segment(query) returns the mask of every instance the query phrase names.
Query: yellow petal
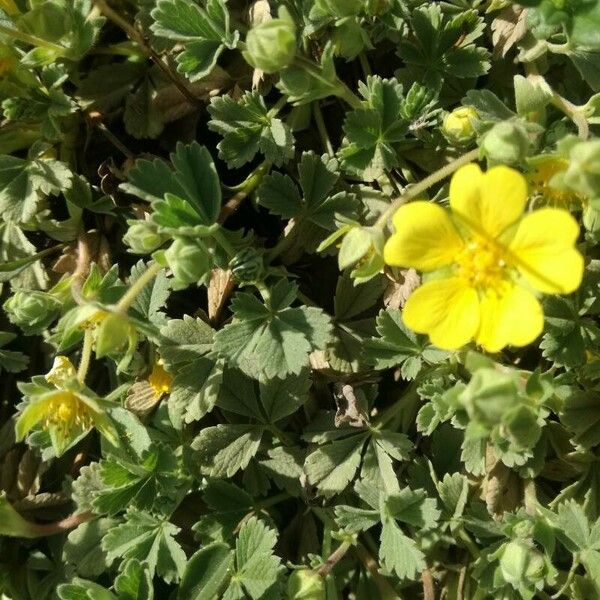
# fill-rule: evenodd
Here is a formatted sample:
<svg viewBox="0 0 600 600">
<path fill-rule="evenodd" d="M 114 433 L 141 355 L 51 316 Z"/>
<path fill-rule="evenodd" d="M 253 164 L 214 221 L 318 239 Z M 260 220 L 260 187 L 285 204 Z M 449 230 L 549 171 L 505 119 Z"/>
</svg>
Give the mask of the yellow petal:
<svg viewBox="0 0 600 600">
<path fill-rule="evenodd" d="M 482 235 L 496 238 L 522 215 L 527 198 L 527 184 L 523 175 L 514 169 L 504 166 L 496 166 L 483 173 L 476 164 L 468 164 L 458 170 L 453 176 L 450 186 L 450 204 L 453 211 L 470 229 Z"/>
<path fill-rule="evenodd" d="M 469 342 L 475 334 L 479 326 L 480 315 L 478 293 L 472 288 L 466 285 L 464 281 L 458 278 L 449 278 L 427 282 L 416 289 L 408 299 L 403 312 L 403 320 L 408 327 L 416 332 L 429 334 L 432 343 L 440 348 L 447 349 L 454 349 L 459 348 Z"/>
<path fill-rule="evenodd" d="M 543 208 L 533 212 L 522 219 L 512 240 L 509 249 L 519 270 L 534 289 L 547 293 L 570 293 L 577 289 L 581 283 L 584 266 L 583 256 L 575 249 L 575 243 L 579 235 L 579 227 L 575 219 L 565 210 L 554 208 Z"/>
<path fill-rule="evenodd" d="M 534 341 L 541 333 L 543 329 L 543 313 L 540 303 L 534 295 L 523 287 L 511 284 L 502 295 L 491 293 L 485 294 L 480 302 L 481 320 L 480 326 L 475 338 L 476 342 L 489 352 L 497 352 L 507 345 L 524 346 Z"/>
<path fill-rule="evenodd" d="M 396 231 L 389 239 L 384 248 L 384 259 L 387 264 L 397 266 L 410 267 L 423 271 L 431 271 L 448 265 L 452 263 L 457 253 L 462 249 L 463 243 L 451 220 L 447 211 L 440 206 L 426 201 L 416 201 L 400 207 L 394 216 L 393 221 Z"/>
</svg>

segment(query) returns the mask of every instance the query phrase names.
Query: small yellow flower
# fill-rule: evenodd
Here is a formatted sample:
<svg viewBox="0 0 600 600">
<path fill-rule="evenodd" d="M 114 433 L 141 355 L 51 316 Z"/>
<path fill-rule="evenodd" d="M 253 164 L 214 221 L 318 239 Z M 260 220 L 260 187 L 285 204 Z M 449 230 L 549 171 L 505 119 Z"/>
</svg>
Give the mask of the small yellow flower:
<svg viewBox="0 0 600 600">
<path fill-rule="evenodd" d="M 573 208 L 581 208 L 585 202 L 585 198 L 578 194 L 572 191 L 561 187 L 556 183 L 552 181 L 555 176 L 566 171 L 569 166 L 569 161 L 565 158 L 558 156 L 546 156 L 536 161 L 532 169 L 527 175 L 532 195 L 541 202 L 540 203 L 545 205 L 568 209 Z"/>
<path fill-rule="evenodd" d="M 160 359 L 154 363 L 152 371 L 148 377 L 148 382 L 150 386 L 154 391 L 156 397 L 159 397 L 170 392 L 173 377 L 163 368 L 164 362 Z"/>
<path fill-rule="evenodd" d="M 57 427 L 66 433 L 75 428 L 83 430 L 88 430 L 93 426 L 95 413 L 90 406 L 80 399 L 78 395 L 72 391 L 68 390 L 60 390 L 48 397 L 45 411 L 46 413 L 42 423 L 43 427 L 48 430 L 52 427 Z"/>
<path fill-rule="evenodd" d="M 555 208 L 542 208 L 523 216 L 527 198 L 527 182 L 519 172 L 504 166 L 496 166 L 483 173 L 476 164 L 468 164 L 455 172 L 450 185 L 450 211 L 430 202 L 412 202 L 401 207 L 393 217 L 395 232 L 385 244 L 384 259 L 390 265 L 410 267 L 433 275 L 408 298 L 403 314 L 405 324 L 416 332 L 429 334 L 433 344 L 445 349 L 457 349 L 473 339 L 491 353 L 498 351 L 507 345 L 523 346 L 529 344 L 543 331 L 543 314 L 541 306 L 532 290 L 545 293 L 571 293 L 579 287 L 583 273 L 583 258 L 574 246 L 580 232 L 578 224 L 567 211 Z"/>
</svg>

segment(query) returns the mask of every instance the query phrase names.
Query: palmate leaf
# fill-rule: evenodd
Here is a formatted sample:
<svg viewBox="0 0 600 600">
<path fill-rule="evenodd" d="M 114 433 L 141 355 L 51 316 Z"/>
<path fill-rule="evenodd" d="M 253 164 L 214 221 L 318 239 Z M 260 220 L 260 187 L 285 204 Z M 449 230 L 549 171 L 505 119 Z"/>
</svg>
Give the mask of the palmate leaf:
<svg viewBox="0 0 600 600">
<path fill-rule="evenodd" d="M 163 209 L 161 219 L 167 219 L 165 226 L 173 228 L 191 226 L 196 224 L 208 226 L 216 222 L 221 205 L 222 196 L 220 182 L 213 160 L 208 150 L 196 142 L 186 145 L 179 142 L 170 157 L 173 166 L 172 170 L 164 161 L 157 159 L 151 161 L 144 159 L 138 160 L 128 175 L 129 182 L 121 185 L 123 190 L 153 203 L 166 202 L 167 206 L 160 204 Z M 185 210 L 184 205 L 194 210 L 189 216 L 178 216 L 178 210 Z M 168 207 L 170 201 L 174 206 Z M 167 220 L 173 218 L 173 223 Z"/>
<path fill-rule="evenodd" d="M 347 113 L 344 123 L 345 140 L 339 154 L 342 167 L 351 174 L 358 175 L 367 181 L 372 181 L 381 176 L 386 170 L 390 170 L 398 166 L 397 145 L 404 140 L 409 124 L 403 117 L 404 96 L 402 86 L 394 79 L 383 79 L 377 76 L 370 76 L 365 84 L 361 82 L 359 90 L 365 100 L 364 107 Z"/>
<path fill-rule="evenodd" d="M 402 320 L 401 311 L 389 308 L 380 312 L 377 318 L 377 328 L 380 338 L 372 338 L 364 343 L 363 348 L 365 360 L 377 369 L 385 369 L 400 366 L 401 375 L 406 379 L 414 379 L 423 367 L 423 363 L 436 364 L 447 358 L 448 353 L 435 348 L 429 344 L 426 336 L 417 335 L 406 327 Z"/>
<path fill-rule="evenodd" d="M 278 577 L 281 567 L 280 558 L 273 554 L 273 550 L 277 540 L 276 532 L 255 517 L 251 517 L 243 525 L 236 541 L 235 556 L 235 567 L 232 577 L 232 582 L 222 598 L 237 597 L 241 587 L 252 600 L 260 600 L 268 597 L 276 591 Z M 246 597 L 243 591 L 241 597 Z"/>
<path fill-rule="evenodd" d="M 443 13 L 439 4 L 432 3 L 416 8 L 412 13 L 410 21 L 412 35 L 400 43 L 399 54 L 407 64 L 409 71 L 417 81 L 425 82 L 434 86 L 450 76 L 461 78 L 476 77 L 485 74 L 490 66 L 488 50 L 476 46 L 474 42 L 483 34 L 484 28 L 483 20 L 475 10 L 461 12 L 453 16 Z"/>
<path fill-rule="evenodd" d="M 308 356 L 311 351 L 325 348 L 331 337 L 331 320 L 320 308 L 308 307 L 290 308 L 297 291 L 296 285 L 281 279 L 271 291 L 270 307 L 266 306 L 255 297 L 247 293 L 238 293 L 232 302 L 231 309 L 234 314 L 234 321 L 216 333 L 214 350 L 232 365 L 237 367 L 247 375 L 262 380 L 272 379 L 276 377 L 283 378 L 290 374 L 299 374 L 308 363 Z"/>
<path fill-rule="evenodd" d="M 121 560 L 132 558 L 145 562 L 148 566 L 151 578 L 155 573 L 168 582 L 177 582 L 183 574 L 187 560 L 184 552 L 175 537 L 181 529 L 168 521 L 141 511 L 131 510 L 126 514 L 124 522 L 111 530 L 102 540 L 102 548 L 106 552 L 108 561 Z"/>
<path fill-rule="evenodd" d="M 152 32 L 159 37 L 185 43 L 185 49 L 177 55 L 178 71 L 186 75 L 191 81 L 195 81 L 209 74 L 216 64 L 218 58 L 225 48 L 235 48 L 239 37 L 237 31 L 231 33 L 229 12 L 224 0 L 207 0 L 203 7 L 190 0 L 159 0 L 151 15 L 154 21 L 151 26 Z"/>
<path fill-rule="evenodd" d="M 299 179 L 302 195 L 293 181 L 289 176 L 276 173 L 265 177 L 257 193 L 259 203 L 267 208 L 273 213 L 287 219 L 296 218 L 310 221 L 318 226 L 328 230 L 333 229 L 335 224 L 334 217 L 336 213 L 341 213 L 349 217 L 353 214 L 353 210 L 356 206 L 356 200 L 354 196 L 343 193 L 332 195 L 332 191 L 339 178 L 336 161 L 326 156 L 320 157 L 312 152 L 304 152 L 298 166 Z"/>
<path fill-rule="evenodd" d="M 289 126 L 269 111 L 262 97 L 257 92 L 247 92 L 237 101 L 228 95 L 214 98 L 208 108 L 211 118 L 208 128 L 221 134 L 224 139 L 218 144 L 219 156 L 227 162 L 230 167 L 240 167 L 253 159 L 258 152 L 262 153 L 267 160 L 279 165 L 292 158 L 294 150 L 294 139 Z"/>
</svg>

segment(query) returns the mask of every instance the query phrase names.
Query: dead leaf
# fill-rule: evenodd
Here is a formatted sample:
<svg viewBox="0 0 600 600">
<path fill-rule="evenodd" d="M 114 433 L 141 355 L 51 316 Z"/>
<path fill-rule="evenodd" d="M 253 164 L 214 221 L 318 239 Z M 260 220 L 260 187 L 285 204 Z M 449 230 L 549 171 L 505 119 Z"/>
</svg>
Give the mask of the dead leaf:
<svg viewBox="0 0 600 600">
<path fill-rule="evenodd" d="M 346 425 L 360 428 L 366 426 L 366 420 L 360 408 L 358 400 L 352 386 L 348 384 L 337 384 L 334 396 L 337 408 L 337 411 L 334 419 L 334 423 L 337 428 Z"/>
<path fill-rule="evenodd" d="M 512 4 L 500 12 L 498 16 L 493 20 L 491 25 L 492 35 L 492 41 L 494 48 L 494 55 L 497 57 L 505 57 L 511 48 L 524 37 L 527 31 L 526 22 L 526 10 Z"/>
<path fill-rule="evenodd" d="M 523 494 L 521 478 L 513 471 L 504 465 L 501 461 L 496 458 L 492 448 L 488 445 L 486 452 L 486 474 L 482 481 L 482 498 L 485 502 L 490 515 L 496 520 L 500 520 L 505 512 L 513 511 L 520 506 Z"/>
<path fill-rule="evenodd" d="M 222 311 L 235 286 L 232 273 L 228 270 L 226 271 L 220 268 L 213 268 L 207 292 L 208 296 L 208 317 L 211 324 L 214 324 L 218 322 Z"/>
<path fill-rule="evenodd" d="M 404 307 L 409 296 L 420 284 L 420 278 L 416 271 L 412 269 L 404 269 L 400 270 L 400 281 L 391 281 L 384 292 L 383 301 L 385 306 L 391 308 L 399 309 Z"/>
</svg>

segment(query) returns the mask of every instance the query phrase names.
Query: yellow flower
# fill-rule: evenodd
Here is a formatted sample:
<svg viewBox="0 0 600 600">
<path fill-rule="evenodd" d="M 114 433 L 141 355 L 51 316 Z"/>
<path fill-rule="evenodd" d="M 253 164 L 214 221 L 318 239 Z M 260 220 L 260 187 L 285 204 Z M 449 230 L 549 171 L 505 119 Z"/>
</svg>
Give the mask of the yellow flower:
<svg viewBox="0 0 600 600">
<path fill-rule="evenodd" d="M 585 201 L 581 195 L 567 189 L 561 187 L 552 181 L 555 176 L 566 171 L 569 166 L 569 161 L 565 158 L 558 156 L 545 156 L 536 161 L 532 169 L 527 175 L 532 195 L 541 201 L 542 204 L 566 209 L 573 208 L 580 208 Z"/>
<path fill-rule="evenodd" d="M 148 377 L 148 383 L 153 390 L 157 398 L 170 392 L 173 378 L 164 368 L 162 359 L 160 359 L 154 363 L 152 371 Z"/>
<path fill-rule="evenodd" d="M 427 273 L 433 272 L 428 281 L 412 293 L 405 306 L 403 316 L 405 324 L 416 332 L 429 334 L 433 344 L 445 349 L 457 349 L 473 339 L 488 351 L 495 352 L 510 344 L 520 347 L 529 344 L 543 331 L 543 314 L 541 306 L 532 290 L 547 293 L 571 293 L 579 287 L 583 273 L 583 258 L 574 246 L 580 232 L 578 224 L 568 212 L 557 208 L 542 208 L 523 216 L 527 198 L 527 183 L 522 174 L 508 167 L 496 166 L 483 173 L 476 164 L 469 164 L 455 172 L 450 185 L 450 212 L 433 203 L 421 201 L 403 205 L 395 214 L 393 220 L 396 231 L 387 242 L 384 251 L 385 261 L 391 265 L 414 268 Z"/>
</svg>

